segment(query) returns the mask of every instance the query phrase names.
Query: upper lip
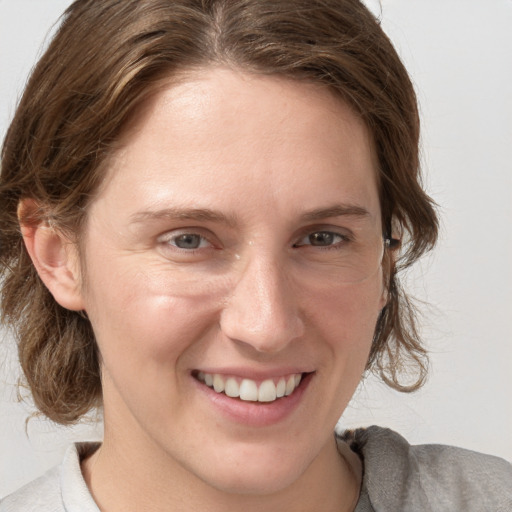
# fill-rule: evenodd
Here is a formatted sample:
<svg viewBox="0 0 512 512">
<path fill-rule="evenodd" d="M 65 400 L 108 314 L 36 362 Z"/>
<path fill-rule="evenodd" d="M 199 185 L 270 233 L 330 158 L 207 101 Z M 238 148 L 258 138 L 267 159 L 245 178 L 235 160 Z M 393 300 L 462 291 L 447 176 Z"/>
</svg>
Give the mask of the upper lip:
<svg viewBox="0 0 512 512">
<path fill-rule="evenodd" d="M 261 369 L 242 367 L 203 367 L 194 369 L 191 373 L 196 373 L 200 371 L 207 374 L 217 374 L 225 376 L 232 376 L 249 379 L 257 381 L 269 379 L 273 379 L 295 374 L 311 373 L 313 371 L 311 368 L 292 366 L 284 367 Z"/>
</svg>

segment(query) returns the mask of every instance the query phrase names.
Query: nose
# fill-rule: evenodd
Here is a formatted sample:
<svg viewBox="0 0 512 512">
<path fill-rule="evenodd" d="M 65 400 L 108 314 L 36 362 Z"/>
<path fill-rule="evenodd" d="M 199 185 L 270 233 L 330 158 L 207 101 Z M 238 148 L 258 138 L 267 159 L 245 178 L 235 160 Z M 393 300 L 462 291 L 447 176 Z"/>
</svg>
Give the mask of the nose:
<svg viewBox="0 0 512 512">
<path fill-rule="evenodd" d="M 304 326 L 297 305 L 297 297 L 285 272 L 275 263 L 254 257 L 244 268 L 222 311 L 220 323 L 223 333 L 231 339 L 250 346 L 258 352 L 265 353 L 279 352 L 288 346 L 290 342 L 300 337 L 304 332 Z"/>
</svg>

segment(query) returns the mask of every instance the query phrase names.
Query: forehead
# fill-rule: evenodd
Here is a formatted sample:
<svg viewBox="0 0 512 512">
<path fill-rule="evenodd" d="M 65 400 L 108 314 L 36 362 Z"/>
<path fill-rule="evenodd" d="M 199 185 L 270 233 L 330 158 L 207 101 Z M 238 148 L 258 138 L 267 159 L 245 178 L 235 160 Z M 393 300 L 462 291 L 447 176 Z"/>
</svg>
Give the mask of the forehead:
<svg viewBox="0 0 512 512">
<path fill-rule="evenodd" d="M 179 81 L 161 87 L 141 108 L 122 137 L 121 146 L 109 163 L 106 179 L 99 196 L 110 189 L 131 198 L 135 204 L 144 199 L 155 206 L 194 206 L 199 199 L 204 203 L 223 201 L 225 207 L 251 208 L 251 203 L 245 199 L 228 204 L 225 200 L 230 196 L 241 197 L 249 190 L 254 197 L 276 207 L 275 212 L 279 213 L 279 203 L 295 199 L 297 206 L 312 210 L 323 206 L 322 202 L 334 204 L 352 196 L 366 203 L 365 208 L 378 212 L 377 175 L 372 140 L 366 126 L 357 114 L 328 88 L 302 81 L 272 76 L 265 76 L 221 68 L 213 68 L 189 73 Z"/>
</svg>

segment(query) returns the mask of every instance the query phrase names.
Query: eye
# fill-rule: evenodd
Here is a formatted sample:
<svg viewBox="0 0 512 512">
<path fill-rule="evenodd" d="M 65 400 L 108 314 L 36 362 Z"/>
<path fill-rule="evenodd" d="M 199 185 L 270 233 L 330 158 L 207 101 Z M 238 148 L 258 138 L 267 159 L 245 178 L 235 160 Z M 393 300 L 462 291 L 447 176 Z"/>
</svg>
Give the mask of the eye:
<svg viewBox="0 0 512 512">
<path fill-rule="evenodd" d="M 308 245 L 316 247 L 327 247 L 336 246 L 344 242 L 350 241 L 348 237 L 338 233 L 331 231 L 322 230 L 309 233 L 294 244 L 294 247 L 299 247 L 303 246 Z"/>
<path fill-rule="evenodd" d="M 169 240 L 170 243 L 182 249 L 196 249 L 207 246 L 208 242 L 204 238 L 197 234 L 190 233 L 186 233 L 174 237 Z"/>
<path fill-rule="evenodd" d="M 182 232 L 174 232 L 168 233 L 162 236 L 159 241 L 167 245 L 178 249 L 187 251 L 187 250 L 191 251 L 204 248 L 208 248 L 212 246 L 209 240 L 203 236 L 197 233 L 180 231 Z"/>
</svg>

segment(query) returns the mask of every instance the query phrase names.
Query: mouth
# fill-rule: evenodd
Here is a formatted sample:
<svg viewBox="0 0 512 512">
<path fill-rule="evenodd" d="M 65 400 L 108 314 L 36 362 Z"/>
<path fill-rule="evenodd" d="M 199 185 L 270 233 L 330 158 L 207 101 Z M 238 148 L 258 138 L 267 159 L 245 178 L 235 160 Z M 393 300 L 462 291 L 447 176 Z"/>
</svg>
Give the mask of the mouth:
<svg viewBox="0 0 512 512">
<path fill-rule="evenodd" d="M 233 375 L 213 374 L 200 371 L 197 371 L 192 374 L 198 381 L 204 384 L 219 394 L 223 394 L 231 398 L 249 402 L 270 403 L 292 395 L 299 386 L 306 374 L 296 373 L 258 381 L 251 379 L 238 377 Z"/>
</svg>

